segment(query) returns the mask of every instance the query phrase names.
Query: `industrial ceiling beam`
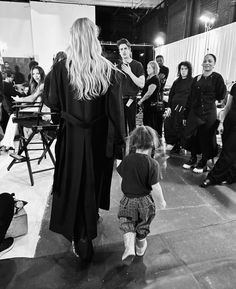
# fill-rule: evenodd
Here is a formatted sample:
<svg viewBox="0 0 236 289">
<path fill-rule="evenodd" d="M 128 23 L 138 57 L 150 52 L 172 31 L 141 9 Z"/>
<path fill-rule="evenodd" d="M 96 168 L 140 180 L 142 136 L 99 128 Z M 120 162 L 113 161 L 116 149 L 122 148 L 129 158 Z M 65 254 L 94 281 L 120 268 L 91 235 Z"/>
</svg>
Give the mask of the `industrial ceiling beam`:
<svg viewBox="0 0 236 289">
<path fill-rule="evenodd" d="M 95 6 L 102 6 L 119 7 L 130 8 L 134 9 L 141 8 L 146 9 L 151 8 L 155 8 L 158 4 L 162 2 L 162 0 L 42 0 L 40 1 L 45 2 L 62 3 L 69 4 L 90 5 Z"/>
</svg>

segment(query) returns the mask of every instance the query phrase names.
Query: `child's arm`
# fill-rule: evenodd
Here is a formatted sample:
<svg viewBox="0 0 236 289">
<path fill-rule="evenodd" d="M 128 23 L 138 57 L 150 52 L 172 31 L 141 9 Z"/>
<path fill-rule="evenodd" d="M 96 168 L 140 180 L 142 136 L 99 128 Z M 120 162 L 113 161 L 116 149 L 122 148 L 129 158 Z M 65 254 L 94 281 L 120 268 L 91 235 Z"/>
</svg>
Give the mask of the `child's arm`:
<svg viewBox="0 0 236 289">
<path fill-rule="evenodd" d="M 157 202 L 156 207 L 160 209 L 165 209 L 166 205 L 166 202 L 163 195 L 162 189 L 159 182 L 153 185 L 152 186 L 152 192 L 155 197 L 157 200 Z"/>
</svg>

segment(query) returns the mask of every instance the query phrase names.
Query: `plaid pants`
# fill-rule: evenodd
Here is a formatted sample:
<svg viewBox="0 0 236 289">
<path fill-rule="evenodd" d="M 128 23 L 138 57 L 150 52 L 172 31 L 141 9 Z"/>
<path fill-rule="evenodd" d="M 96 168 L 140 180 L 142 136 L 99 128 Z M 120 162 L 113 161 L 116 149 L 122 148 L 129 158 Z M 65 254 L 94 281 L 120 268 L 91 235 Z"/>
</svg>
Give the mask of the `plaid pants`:
<svg viewBox="0 0 236 289">
<path fill-rule="evenodd" d="M 120 204 L 118 215 L 120 226 L 120 228 L 123 233 L 132 232 L 136 232 L 137 239 L 144 239 L 149 234 L 150 230 L 150 226 L 151 222 L 155 216 L 155 204 L 151 195 L 143 196 L 145 197 L 133 198 L 129 198 L 125 196 L 121 199 Z"/>
</svg>

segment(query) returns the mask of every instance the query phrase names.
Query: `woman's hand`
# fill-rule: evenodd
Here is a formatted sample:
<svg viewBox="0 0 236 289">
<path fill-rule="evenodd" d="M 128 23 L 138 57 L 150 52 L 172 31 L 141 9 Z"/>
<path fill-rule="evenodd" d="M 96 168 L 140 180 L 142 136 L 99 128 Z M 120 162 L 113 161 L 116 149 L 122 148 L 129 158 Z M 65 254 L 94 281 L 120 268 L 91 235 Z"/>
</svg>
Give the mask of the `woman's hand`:
<svg viewBox="0 0 236 289">
<path fill-rule="evenodd" d="M 171 109 L 169 106 L 167 109 L 166 107 L 164 114 L 164 118 L 166 118 L 170 116 L 171 114 Z"/>
<path fill-rule="evenodd" d="M 143 101 L 144 100 L 140 99 L 137 104 L 140 106 L 142 105 Z"/>
<path fill-rule="evenodd" d="M 20 102 L 23 101 L 23 98 L 20 98 L 18 95 L 14 97 L 12 95 L 12 99 L 16 102 Z"/>
</svg>

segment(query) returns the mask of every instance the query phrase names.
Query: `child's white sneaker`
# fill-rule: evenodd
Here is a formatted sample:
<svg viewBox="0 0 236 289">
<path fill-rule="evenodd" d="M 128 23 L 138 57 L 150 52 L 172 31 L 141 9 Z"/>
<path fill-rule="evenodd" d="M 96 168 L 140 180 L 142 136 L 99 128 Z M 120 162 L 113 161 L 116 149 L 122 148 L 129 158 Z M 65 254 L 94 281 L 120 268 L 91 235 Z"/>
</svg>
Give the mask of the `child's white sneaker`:
<svg viewBox="0 0 236 289">
<path fill-rule="evenodd" d="M 136 233 L 132 232 L 127 232 L 129 233 L 125 233 L 123 237 L 124 239 L 125 250 L 122 256 L 122 260 L 124 264 L 129 265 L 131 264 L 135 256 L 135 241 Z"/>
<path fill-rule="evenodd" d="M 136 240 L 136 255 L 139 256 L 143 256 L 147 248 L 147 242 L 146 238 L 141 240 L 137 239 Z"/>
</svg>

